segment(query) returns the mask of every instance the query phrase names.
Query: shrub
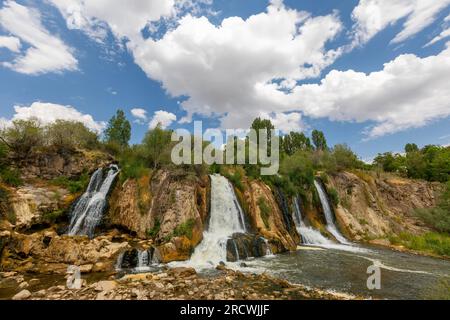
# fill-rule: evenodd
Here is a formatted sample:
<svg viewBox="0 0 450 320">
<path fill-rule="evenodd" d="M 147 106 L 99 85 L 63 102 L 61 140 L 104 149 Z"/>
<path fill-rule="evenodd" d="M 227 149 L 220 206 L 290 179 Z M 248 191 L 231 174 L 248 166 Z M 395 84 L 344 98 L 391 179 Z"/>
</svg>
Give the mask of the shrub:
<svg viewBox="0 0 450 320">
<path fill-rule="evenodd" d="M 17 187 L 21 185 L 22 185 L 22 181 L 19 170 L 15 169 L 5 168 L 1 169 L 0 170 L 0 177 L 2 181 L 6 184 L 10 186 Z"/>
<path fill-rule="evenodd" d="M 262 219 L 266 228 L 269 229 L 270 227 L 269 223 L 270 209 L 267 204 L 264 198 L 261 196 L 258 200 L 258 206 L 260 210 L 261 216 Z"/>
<path fill-rule="evenodd" d="M 160 231 L 160 227 L 161 225 L 159 219 L 156 219 L 153 227 L 147 231 L 147 234 L 149 238 L 155 238 L 159 232 Z"/>
<path fill-rule="evenodd" d="M 338 193 L 336 189 L 332 188 L 331 187 L 328 191 L 328 195 L 330 199 L 330 200 L 334 207 L 336 207 L 338 206 L 340 202 Z"/>
<path fill-rule="evenodd" d="M 52 184 L 58 186 L 68 189 L 70 193 L 75 194 L 73 193 L 78 193 L 84 191 L 87 187 L 89 183 L 90 178 L 88 174 L 87 173 L 83 173 L 78 179 L 71 179 L 67 177 L 63 176 L 56 178 L 52 180 Z"/>
<path fill-rule="evenodd" d="M 60 219 L 64 217 L 66 213 L 65 210 L 56 210 L 58 211 L 49 212 L 44 214 L 43 217 L 43 221 L 49 223 L 55 223 L 59 221 Z"/>
<path fill-rule="evenodd" d="M 396 244 L 402 245 L 408 248 L 413 250 L 422 251 L 434 254 L 445 256 L 450 256 L 450 238 L 447 234 L 431 233 L 427 233 L 423 235 L 417 236 L 410 234 L 406 233 L 402 233 L 396 236 L 392 236 L 388 239 L 390 239 L 391 243 Z"/>
<path fill-rule="evenodd" d="M 47 126 L 45 131 L 45 135 L 48 144 L 55 147 L 59 151 L 70 151 L 79 148 L 94 149 L 98 144 L 98 138 L 97 134 L 91 131 L 82 123 L 73 121 L 57 120 L 57 121 Z"/>
<path fill-rule="evenodd" d="M 6 129 L 3 133 L 3 138 L 7 143 L 15 155 L 17 157 L 22 158 L 26 157 L 35 149 L 43 146 L 43 129 L 41 125 L 37 119 L 30 119 L 28 120 L 17 120 L 13 121 L 12 126 Z"/>
<path fill-rule="evenodd" d="M 173 236 L 178 237 L 186 236 L 187 238 L 192 239 L 193 231 L 193 229 L 195 225 L 195 221 L 194 219 L 190 219 L 185 222 L 179 225 L 174 229 Z"/>
</svg>

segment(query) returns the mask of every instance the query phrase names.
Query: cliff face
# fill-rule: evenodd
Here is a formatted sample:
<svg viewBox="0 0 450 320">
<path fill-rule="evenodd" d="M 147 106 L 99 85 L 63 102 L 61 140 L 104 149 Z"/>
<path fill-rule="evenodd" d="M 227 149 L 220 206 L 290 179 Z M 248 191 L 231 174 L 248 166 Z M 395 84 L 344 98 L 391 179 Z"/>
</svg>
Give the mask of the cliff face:
<svg viewBox="0 0 450 320">
<path fill-rule="evenodd" d="M 192 250 L 201 241 L 205 223 L 207 220 L 209 208 L 209 180 L 207 176 L 200 177 L 175 171 L 159 170 L 150 177 L 144 177 L 138 181 L 134 180 L 128 180 L 122 185 L 117 187 L 111 197 L 111 206 L 108 216 L 109 224 L 127 229 L 141 238 L 153 237 L 164 262 L 188 259 Z"/>
<path fill-rule="evenodd" d="M 90 173 L 100 167 L 103 167 L 113 162 L 114 159 L 105 153 L 94 151 L 79 150 L 77 151 L 65 154 L 53 153 L 38 153 L 25 159 L 19 161 L 15 161 L 15 165 L 20 171 L 22 176 L 25 180 L 40 179 L 51 180 L 63 176 L 71 178 L 78 177 L 84 172 Z"/>
<path fill-rule="evenodd" d="M 335 210 L 336 219 L 343 232 L 353 240 L 371 240 L 385 238 L 390 235 L 405 232 L 416 234 L 425 232 L 430 230 L 413 214 L 414 209 L 434 207 L 436 204 L 437 196 L 443 187 L 438 183 L 405 179 L 386 175 L 376 176 L 358 172 L 354 173 L 344 172 L 329 177 L 327 184 L 327 189 L 335 188 L 339 196 L 340 203 Z"/>
<path fill-rule="evenodd" d="M 280 207 L 276 200 L 272 191 L 267 185 L 260 181 L 254 180 L 244 180 L 245 191 L 239 194 L 244 204 L 243 206 L 250 220 L 250 223 L 254 230 L 268 240 L 274 253 L 282 252 L 296 249 L 297 245 L 300 241 L 299 236 L 295 230 L 290 232 L 288 230 Z"/>
</svg>

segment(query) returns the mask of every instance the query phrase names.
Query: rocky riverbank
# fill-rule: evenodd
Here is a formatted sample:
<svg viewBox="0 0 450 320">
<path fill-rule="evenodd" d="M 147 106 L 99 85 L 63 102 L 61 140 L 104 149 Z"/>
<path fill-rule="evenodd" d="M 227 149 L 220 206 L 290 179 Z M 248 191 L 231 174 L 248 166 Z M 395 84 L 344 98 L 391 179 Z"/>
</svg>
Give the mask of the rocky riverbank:
<svg viewBox="0 0 450 320">
<path fill-rule="evenodd" d="M 54 276 L 52 282 L 47 282 L 47 278 L 36 278 L 27 280 L 27 276 L 16 273 L 0 273 L 0 286 L 0 298 L 4 299 L 25 300 L 184 300 L 275 300 L 334 299 L 344 300 L 356 298 L 344 294 L 332 293 L 291 284 L 287 281 L 274 278 L 264 274 L 260 275 L 248 274 L 219 267 L 217 274 L 205 276 L 197 273 L 193 268 L 178 268 L 164 269 L 156 273 L 129 274 L 119 278 L 115 275 L 99 274 L 97 279 L 92 277 L 83 279 L 81 289 L 69 289 L 66 285 L 65 280 L 62 276 L 56 283 Z M 17 286 L 11 289 L 13 282 Z M 11 288 L 6 290 L 8 283 Z"/>
</svg>

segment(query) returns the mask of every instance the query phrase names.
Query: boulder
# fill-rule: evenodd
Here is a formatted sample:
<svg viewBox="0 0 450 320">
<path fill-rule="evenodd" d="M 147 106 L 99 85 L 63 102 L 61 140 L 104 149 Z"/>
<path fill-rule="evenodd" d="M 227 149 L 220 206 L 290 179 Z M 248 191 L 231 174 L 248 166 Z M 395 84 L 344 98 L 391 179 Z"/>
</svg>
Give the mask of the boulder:
<svg viewBox="0 0 450 320">
<path fill-rule="evenodd" d="M 20 292 L 13 296 L 12 300 L 25 300 L 31 297 L 31 292 L 25 289 L 21 291 Z"/>
</svg>

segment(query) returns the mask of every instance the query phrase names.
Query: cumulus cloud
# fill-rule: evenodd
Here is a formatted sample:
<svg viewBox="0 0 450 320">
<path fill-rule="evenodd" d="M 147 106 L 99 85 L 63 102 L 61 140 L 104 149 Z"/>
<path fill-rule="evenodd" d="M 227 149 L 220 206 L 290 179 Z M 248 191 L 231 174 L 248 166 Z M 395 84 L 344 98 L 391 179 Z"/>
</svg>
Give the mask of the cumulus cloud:
<svg viewBox="0 0 450 320">
<path fill-rule="evenodd" d="M 15 120 L 26 120 L 32 118 L 36 118 L 44 125 L 52 123 L 58 120 L 76 121 L 83 123 L 86 127 L 95 132 L 101 133 L 105 127 L 107 123 L 95 121 L 91 115 L 82 113 L 71 106 L 67 106 L 51 103 L 35 102 L 28 106 L 14 106 L 15 113 L 10 120 L 4 118 L 0 119 L 0 125 L 8 125 Z"/>
<path fill-rule="evenodd" d="M 383 30 L 387 27 L 396 23 L 401 19 L 407 18 L 403 25 L 403 30 L 391 41 L 394 43 L 399 43 L 407 39 L 421 31 L 434 22 L 438 14 L 450 4 L 450 0 L 360 0 L 359 4 L 353 9 L 352 17 L 356 24 L 355 29 L 355 44 L 363 44 L 367 42 L 379 32 Z"/>
<path fill-rule="evenodd" d="M 159 123 L 163 129 L 167 128 L 168 127 L 174 122 L 177 120 L 177 116 L 175 114 L 161 110 L 155 112 L 149 124 L 149 128 L 151 129 L 155 128 Z"/>
<path fill-rule="evenodd" d="M 136 118 L 134 122 L 141 124 L 143 124 L 147 119 L 147 112 L 145 109 L 139 108 L 134 108 L 132 109 L 131 110 L 131 114 Z"/>
<path fill-rule="evenodd" d="M 296 87 L 290 95 L 285 95 L 292 105 L 299 104 L 305 115 L 313 117 L 327 117 L 331 120 L 342 121 L 355 121 L 359 122 L 372 121 L 376 124 L 365 131 L 368 139 L 374 138 L 412 128 L 420 127 L 428 124 L 434 120 L 450 116 L 450 93 L 448 85 L 450 81 L 450 43 L 448 43 L 447 48 L 437 55 L 421 58 L 411 54 L 401 55 L 394 60 L 385 64 L 382 70 L 368 74 L 352 71 L 332 71 L 318 84 L 303 85 Z"/>
<path fill-rule="evenodd" d="M 137 43 L 130 43 L 129 47 L 133 54 L 136 62 L 150 78 L 159 81 L 171 96 L 189 96 L 180 106 L 189 114 L 182 121 L 189 120 L 194 113 L 206 116 L 222 116 L 222 128 L 248 127 L 252 119 L 260 112 L 273 112 L 284 92 L 290 90 L 298 80 L 319 76 L 321 71 L 332 63 L 341 54 L 341 50 L 328 50 L 324 47 L 341 31 L 342 25 L 336 14 L 314 17 L 306 12 L 302 12 L 285 7 L 281 0 L 268 5 L 267 11 L 252 16 L 245 20 L 239 17 L 232 17 L 225 19 L 217 27 L 205 17 L 198 18 L 188 15 L 181 19 L 177 28 L 169 31 L 160 39 L 150 39 Z"/>
<path fill-rule="evenodd" d="M 47 29 L 42 25 L 40 13 L 36 10 L 19 4 L 14 1 L 9 0 L 4 2 L 4 6 L 0 9 L 0 26 L 14 36 L 31 45 L 24 53 L 20 55 L 11 62 L 4 62 L 3 65 L 17 72 L 27 74 L 39 74 L 51 72 L 61 72 L 65 70 L 73 71 L 77 69 L 78 61 L 72 54 L 72 49 L 65 44 L 62 40 L 55 36 L 51 35 Z"/>
<path fill-rule="evenodd" d="M 5 36 L 0 36 L 0 48 L 3 47 L 8 49 L 13 52 L 17 52 L 16 53 L 20 52 L 21 44 L 20 39 L 15 37 Z"/>
<path fill-rule="evenodd" d="M 260 117 L 264 119 L 268 119 L 271 121 L 275 128 L 285 133 L 296 132 L 303 131 L 305 127 L 302 118 L 302 114 L 297 112 L 293 112 L 291 113 L 274 113 L 270 114 L 266 113 L 260 113 Z"/>
</svg>

